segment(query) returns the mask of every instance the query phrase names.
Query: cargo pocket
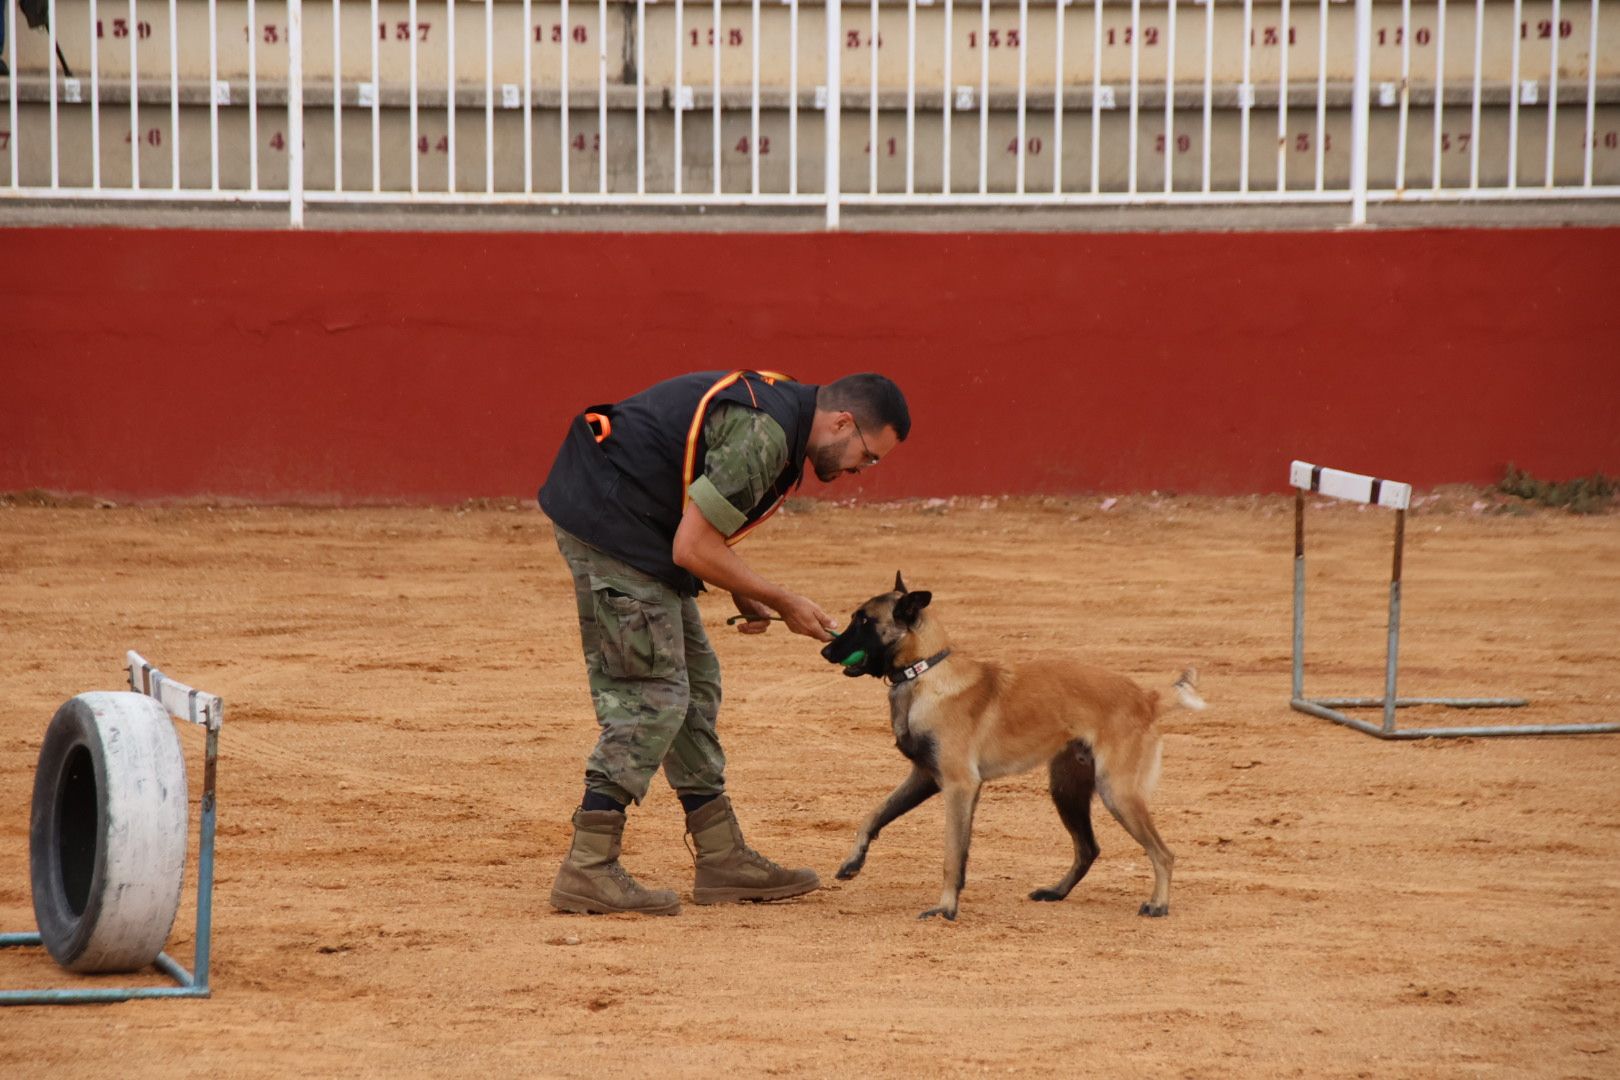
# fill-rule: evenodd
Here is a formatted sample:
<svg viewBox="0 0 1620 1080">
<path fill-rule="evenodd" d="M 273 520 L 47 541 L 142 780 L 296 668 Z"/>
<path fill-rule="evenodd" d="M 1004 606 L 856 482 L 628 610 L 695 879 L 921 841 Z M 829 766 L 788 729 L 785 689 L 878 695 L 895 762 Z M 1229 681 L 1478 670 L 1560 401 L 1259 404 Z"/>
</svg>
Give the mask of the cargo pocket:
<svg viewBox="0 0 1620 1080">
<path fill-rule="evenodd" d="M 629 679 L 659 679 L 671 677 L 679 671 L 683 656 L 677 613 L 665 604 L 667 590 L 658 585 L 594 575 L 590 577 L 594 614 L 599 630 L 603 671 L 610 677 Z"/>
</svg>

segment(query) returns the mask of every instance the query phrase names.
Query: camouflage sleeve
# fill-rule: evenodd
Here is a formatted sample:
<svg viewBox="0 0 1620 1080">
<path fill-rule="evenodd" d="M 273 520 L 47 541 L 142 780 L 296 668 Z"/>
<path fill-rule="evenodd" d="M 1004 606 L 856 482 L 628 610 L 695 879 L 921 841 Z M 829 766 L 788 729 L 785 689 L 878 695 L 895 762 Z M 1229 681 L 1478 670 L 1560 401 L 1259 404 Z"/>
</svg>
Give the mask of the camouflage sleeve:
<svg viewBox="0 0 1620 1080">
<path fill-rule="evenodd" d="M 708 449 L 703 472 L 691 485 L 688 493 L 708 521 L 724 535 L 730 536 L 743 526 L 748 512 L 764 498 L 786 466 L 789 452 L 785 433 L 778 423 L 762 411 L 724 401 L 711 409 L 703 428 Z"/>
</svg>

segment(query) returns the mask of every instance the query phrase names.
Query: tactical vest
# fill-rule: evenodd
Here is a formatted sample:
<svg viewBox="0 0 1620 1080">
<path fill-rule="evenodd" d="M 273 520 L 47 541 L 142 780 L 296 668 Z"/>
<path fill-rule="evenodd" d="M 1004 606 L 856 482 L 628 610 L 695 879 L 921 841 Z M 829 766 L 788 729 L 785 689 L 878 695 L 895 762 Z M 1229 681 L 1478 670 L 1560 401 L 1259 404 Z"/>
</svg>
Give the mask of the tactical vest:
<svg viewBox="0 0 1620 1080">
<path fill-rule="evenodd" d="M 746 513 L 745 525 L 726 541 L 733 545 L 774 511 L 801 479 L 818 389 L 769 372 L 699 372 L 664 381 L 616 404 L 592 406 L 573 419 L 547 479 L 539 491 L 539 505 L 558 526 L 582 540 L 667 583 L 684 595 L 694 596 L 703 589 L 702 581 L 673 562 L 672 545 L 688 500 L 687 488 L 702 472 L 707 453 L 704 425 L 709 409 L 718 402 L 731 402 L 762 410 L 783 428 L 789 449 L 788 464 L 759 503 Z"/>
</svg>

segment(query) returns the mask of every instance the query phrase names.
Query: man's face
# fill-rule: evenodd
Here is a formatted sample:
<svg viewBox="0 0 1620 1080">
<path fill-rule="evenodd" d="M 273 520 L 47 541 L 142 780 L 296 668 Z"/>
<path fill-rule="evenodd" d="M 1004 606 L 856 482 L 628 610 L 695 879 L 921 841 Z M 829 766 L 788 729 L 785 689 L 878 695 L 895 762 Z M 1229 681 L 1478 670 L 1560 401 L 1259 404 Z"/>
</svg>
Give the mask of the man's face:
<svg viewBox="0 0 1620 1080">
<path fill-rule="evenodd" d="M 886 426 L 876 432 L 865 432 L 850 412 L 839 413 L 833 427 L 833 437 L 823 444 L 812 448 L 809 456 L 817 476 L 822 482 L 830 482 L 842 475 L 859 473 L 879 463 L 899 442 L 893 428 Z"/>
</svg>

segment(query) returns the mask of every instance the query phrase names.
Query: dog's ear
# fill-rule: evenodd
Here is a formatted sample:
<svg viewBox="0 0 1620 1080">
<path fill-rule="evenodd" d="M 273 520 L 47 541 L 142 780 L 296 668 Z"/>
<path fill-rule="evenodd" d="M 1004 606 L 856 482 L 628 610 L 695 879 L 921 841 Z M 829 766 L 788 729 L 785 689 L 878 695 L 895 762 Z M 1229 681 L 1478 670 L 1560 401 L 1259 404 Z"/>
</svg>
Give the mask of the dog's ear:
<svg viewBox="0 0 1620 1080">
<path fill-rule="evenodd" d="M 906 592 L 896 604 L 894 611 L 894 618 L 896 622 L 906 626 L 914 626 L 921 612 L 931 601 L 931 592 L 927 591 Z"/>
<path fill-rule="evenodd" d="M 903 594 L 908 592 L 902 578 L 901 572 L 897 570 L 894 588 L 893 591 Z"/>
</svg>

